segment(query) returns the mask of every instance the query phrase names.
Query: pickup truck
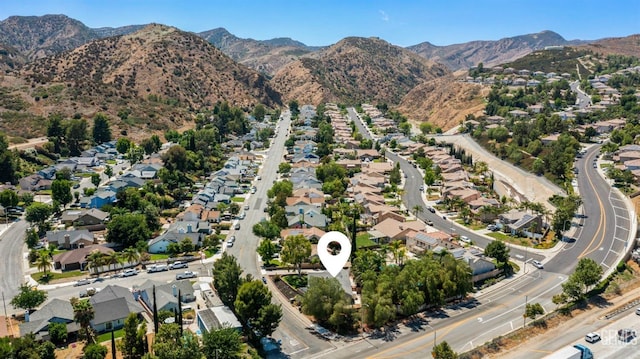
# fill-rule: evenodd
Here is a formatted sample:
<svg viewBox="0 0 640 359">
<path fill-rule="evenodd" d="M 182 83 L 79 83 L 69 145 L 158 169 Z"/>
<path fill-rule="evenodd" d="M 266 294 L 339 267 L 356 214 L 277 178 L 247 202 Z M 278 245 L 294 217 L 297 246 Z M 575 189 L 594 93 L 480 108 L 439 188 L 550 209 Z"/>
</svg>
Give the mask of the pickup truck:
<svg viewBox="0 0 640 359">
<path fill-rule="evenodd" d="M 190 271 L 186 271 L 182 273 L 178 273 L 176 276 L 176 280 L 187 279 L 192 278 L 196 278 L 198 274 L 197 272 Z"/>
<path fill-rule="evenodd" d="M 594 359 L 593 354 L 590 349 L 583 345 L 577 344 L 576 345 L 565 347 L 543 358 L 545 359 Z"/>
</svg>

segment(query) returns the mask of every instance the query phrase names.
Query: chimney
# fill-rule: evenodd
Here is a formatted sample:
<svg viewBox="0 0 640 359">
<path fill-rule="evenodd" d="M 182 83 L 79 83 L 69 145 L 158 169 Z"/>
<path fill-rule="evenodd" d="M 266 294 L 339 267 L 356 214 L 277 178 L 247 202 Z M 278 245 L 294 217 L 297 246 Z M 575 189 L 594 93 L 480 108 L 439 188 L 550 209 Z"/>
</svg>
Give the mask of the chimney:
<svg viewBox="0 0 640 359">
<path fill-rule="evenodd" d="M 64 244 L 66 249 L 67 247 L 67 249 L 71 247 L 70 240 L 70 236 L 69 234 L 65 234 L 64 237 Z"/>
</svg>

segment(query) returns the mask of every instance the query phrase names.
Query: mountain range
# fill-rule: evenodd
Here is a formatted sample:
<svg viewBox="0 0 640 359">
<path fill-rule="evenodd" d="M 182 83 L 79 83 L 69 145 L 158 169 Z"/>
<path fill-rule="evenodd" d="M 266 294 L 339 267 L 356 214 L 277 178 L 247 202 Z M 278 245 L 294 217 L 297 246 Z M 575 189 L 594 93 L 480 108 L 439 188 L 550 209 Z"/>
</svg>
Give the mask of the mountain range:
<svg viewBox="0 0 640 359">
<path fill-rule="evenodd" d="M 545 46 L 581 44 L 578 40 L 569 41 L 550 31 L 491 41 L 479 41 L 447 46 L 435 46 L 426 42 L 405 49 L 378 38 L 348 37 L 331 46 L 312 47 L 289 38 L 279 38 L 263 41 L 239 38 L 220 27 L 197 34 L 158 24 L 93 29 L 65 15 L 25 16 L 12 16 L 0 22 L 0 68 L 4 73 L 0 78 L 0 129 L 15 136 L 28 137 L 42 133 L 42 117 L 56 111 L 68 115 L 92 116 L 97 110 L 110 114 L 116 129 L 133 133 L 188 127 L 195 110 L 223 101 L 249 109 L 258 102 L 274 107 L 295 99 L 302 103 L 341 102 L 345 103 L 382 102 L 397 106 L 418 121 L 426 119 L 446 128 L 456 124 L 460 116 L 481 110 L 482 93 L 476 88 L 456 82 L 452 71 L 463 70 L 482 62 L 487 66 L 512 61 Z M 587 45 L 595 52 L 638 52 L 638 36 L 605 40 Z"/>
</svg>

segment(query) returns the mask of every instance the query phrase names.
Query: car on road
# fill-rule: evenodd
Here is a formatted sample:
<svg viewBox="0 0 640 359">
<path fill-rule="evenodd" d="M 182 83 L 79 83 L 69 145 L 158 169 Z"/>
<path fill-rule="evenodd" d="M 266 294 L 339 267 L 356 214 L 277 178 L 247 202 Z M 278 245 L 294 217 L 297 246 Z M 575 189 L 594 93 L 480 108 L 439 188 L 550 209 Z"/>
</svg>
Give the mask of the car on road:
<svg viewBox="0 0 640 359">
<path fill-rule="evenodd" d="M 589 343 L 593 343 L 597 342 L 601 340 L 601 338 L 599 334 L 594 332 L 590 332 L 592 333 L 588 333 L 585 337 L 585 341 Z"/>
<path fill-rule="evenodd" d="M 227 240 L 227 247 L 233 247 L 234 243 L 233 241 L 229 240 Z"/>
<path fill-rule="evenodd" d="M 251 194 L 255 194 L 257 190 L 256 187 L 252 187 L 250 191 Z"/>
<path fill-rule="evenodd" d="M 250 208 L 251 207 L 247 204 L 245 205 L 244 206 L 244 210 L 249 210 Z"/>
<path fill-rule="evenodd" d="M 265 284 L 267 284 L 267 281 L 266 277 L 263 276 L 262 278 L 262 282 Z"/>
<path fill-rule="evenodd" d="M 233 235 L 229 237 L 228 240 L 232 242 L 235 242 L 236 238 L 235 235 Z"/>
<path fill-rule="evenodd" d="M 542 263 L 541 262 L 536 260 L 532 260 L 531 262 L 533 266 L 534 266 L 539 269 L 543 269 L 544 268 Z"/>
<path fill-rule="evenodd" d="M 429 212 L 434 213 L 436 212 L 435 208 L 431 206 L 428 206 L 426 207 Z"/>
<path fill-rule="evenodd" d="M 146 268 L 148 273 L 152 273 L 164 271 L 168 271 L 169 267 L 165 264 L 155 264 L 157 265 L 152 265 Z"/>
<path fill-rule="evenodd" d="M 432 226 L 434 225 L 433 221 L 429 220 L 427 220 L 426 223 L 427 225 Z"/>
<path fill-rule="evenodd" d="M 173 270 L 176 269 L 184 268 L 188 268 L 188 264 L 185 262 L 179 261 L 177 261 L 170 264 L 169 265 L 169 269 Z"/>
<path fill-rule="evenodd" d="M 261 176 L 259 174 L 256 178 L 257 180 L 261 180 Z"/>
<path fill-rule="evenodd" d="M 186 272 L 176 274 L 176 280 L 194 278 L 196 278 L 198 274 L 197 272 L 189 271 L 184 271 Z"/>
<path fill-rule="evenodd" d="M 637 308 L 635 313 L 637 314 L 635 315 L 640 315 L 640 308 Z"/>
<path fill-rule="evenodd" d="M 627 328 L 623 329 L 618 330 L 618 339 L 625 342 L 628 342 L 634 339 L 637 335 L 635 330 Z"/>
<path fill-rule="evenodd" d="M 90 279 L 80 279 L 73 285 L 76 286 L 80 286 L 87 285 L 91 283 Z"/>
<path fill-rule="evenodd" d="M 80 187 L 80 183 L 76 183 L 73 185 L 73 189 L 76 189 Z"/>
<path fill-rule="evenodd" d="M 424 186 L 421 185 L 419 189 L 420 191 L 424 191 Z"/>
<path fill-rule="evenodd" d="M 594 162 L 593 164 L 593 168 L 596 168 L 597 170 L 597 163 Z"/>
<path fill-rule="evenodd" d="M 122 272 L 121 276 L 124 277 L 134 276 L 138 274 L 138 271 L 135 269 L 127 269 Z"/>
</svg>

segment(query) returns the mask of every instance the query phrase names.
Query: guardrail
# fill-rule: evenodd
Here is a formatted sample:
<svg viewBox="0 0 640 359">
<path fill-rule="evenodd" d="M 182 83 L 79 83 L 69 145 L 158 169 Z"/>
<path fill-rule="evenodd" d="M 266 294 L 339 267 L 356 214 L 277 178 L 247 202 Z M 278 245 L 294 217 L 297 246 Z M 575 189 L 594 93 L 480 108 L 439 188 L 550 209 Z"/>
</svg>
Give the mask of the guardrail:
<svg viewBox="0 0 640 359">
<path fill-rule="evenodd" d="M 634 308 L 640 304 L 640 299 L 636 299 L 636 300 L 629 302 L 622 307 L 619 308 L 605 315 L 605 319 L 610 319 L 622 313 Z"/>
</svg>

